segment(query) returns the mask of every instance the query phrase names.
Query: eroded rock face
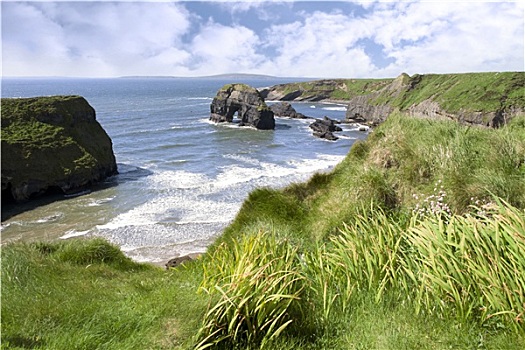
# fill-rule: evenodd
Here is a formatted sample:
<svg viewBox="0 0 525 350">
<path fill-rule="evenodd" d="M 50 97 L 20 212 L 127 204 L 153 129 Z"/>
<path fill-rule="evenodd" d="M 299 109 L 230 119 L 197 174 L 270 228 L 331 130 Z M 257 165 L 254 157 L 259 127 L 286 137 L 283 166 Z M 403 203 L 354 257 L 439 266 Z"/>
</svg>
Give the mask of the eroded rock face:
<svg viewBox="0 0 525 350">
<path fill-rule="evenodd" d="M 241 126 L 252 126 L 258 129 L 266 130 L 275 128 L 275 124 L 274 113 L 266 104 L 258 91 L 254 88 L 244 84 L 227 84 L 218 91 L 210 106 L 210 120 L 218 123 L 227 122 L 232 122 L 235 115 L 237 112 Z"/>
<path fill-rule="evenodd" d="M 2 99 L 1 131 L 2 135 L 1 175 L 2 195 L 2 202 L 17 201 L 24 201 L 49 191 L 62 191 L 65 195 L 85 190 L 91 185 L 117 173 L 117 166 L 113 152 L 111 139 L 96 120 L 95 111 L 82 96 L 54 96 L 52 97 L 20 98 L 14 99 L 8 98 Z"/>
<path fill-rule="evenodd" d="M 499 107 L 484 111 L 473 108 L 464 108 L 451 112 L 442 107 L 437 100 L 437 94 L 422 101 L 405 106 L 399 106 L 399 101 L 410 99 L 414 90 L 425 88 L 424 81 L 424 76 L 417 74 L 411 77 L 403 73 L 382 89 L 365 95 L 356 96 L 349 100 L 346 115 L 347 122 L 365 122 L 372 125 L 380 124 L 394 111 L 414 117 L 441 120 L 452 120 L 465 124 L 480 125 L 490 127 L 500 127 L 516 116 L 524 114 L 523 102 L 519 103 L 513 101 L 519 105 L 506 105 L 507 94 L 513 93 L 513 89 L 523 88 L 523 75 L 515 75 L 513 86 L 509 92 L 501 93 Z M 509 89 L 509 86 L 502 85 L 502 89 Z"/>
<path fill-rule="evenodd" d="M 377 125 L 385 121 L 388 116 L 393 112 L 394 108 L 387 104 L 379 105 L 372 104 L 371 102 L 379 93 L 372 93 L 374 94 L 357 96 L 350 100 L 347 109 L 346 116 L 347 122 L 368 123 L 372 125 Z"/>
</svg>

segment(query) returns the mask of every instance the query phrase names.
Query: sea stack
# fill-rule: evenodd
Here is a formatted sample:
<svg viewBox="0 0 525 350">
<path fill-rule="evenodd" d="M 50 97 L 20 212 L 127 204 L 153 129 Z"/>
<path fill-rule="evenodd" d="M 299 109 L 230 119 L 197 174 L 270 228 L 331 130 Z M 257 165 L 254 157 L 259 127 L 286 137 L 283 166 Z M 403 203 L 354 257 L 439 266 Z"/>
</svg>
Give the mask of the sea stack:
<svg viewBox="0 0 525 350">
<path fill-rule="evenodd" d="M 51 97 L 19 98 L 2 98 L 1 103 L 2 108 L 1 121 L 1 167 L 2 202 L 21 202 L 49 192 L 70 194 L 85 190 L 91 185 L 117 173 L 117 167 L 111 140 L 96 119 L 95 111 L 82 96 L 53 96 Z"/>
<path fill-rule="evenodd" d="M 218 123 L 227 122 L 232 122 L 236 112 L 240 121 L 239 126 L 251 126 L 258 129 L 267 130 L 275 128 L 275 123 L 274 114 L 271 109 L 267 106 L 264 100 L 261 96 L 258 90 L 245 84 L 228 84 L 219 89 L 210 106 L 210 120 Z"/>
</svg>

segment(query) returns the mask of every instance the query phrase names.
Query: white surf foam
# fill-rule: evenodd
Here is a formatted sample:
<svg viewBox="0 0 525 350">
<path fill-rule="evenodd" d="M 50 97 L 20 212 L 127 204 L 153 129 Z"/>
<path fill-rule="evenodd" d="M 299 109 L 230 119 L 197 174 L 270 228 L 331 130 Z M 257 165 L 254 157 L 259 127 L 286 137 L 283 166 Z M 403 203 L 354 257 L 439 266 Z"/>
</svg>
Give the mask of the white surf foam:
<svg viewBox="0 0 525 350">
<path fill-rule="evenodd" d="M 187 171 L 159 171 L 149 176 L 145 184 L 152 198 L 146 202 L 118 215 L 106 224 L 96 226 L 94 234 L 102 236 L 130 252 L 150 246 L 159 246 L 173 244 L 181 244 L 198 240 L 208 240 L 222 230 L 236 215 L 248 193 L 256 187 L 266 186 L 281 187 L 293 181 L 303 181 L 314 172 L 328 169 L 336 165 L 345 156 L 319 155 L 311 159 L 292 160 L 280 165 L 251 158 L 246 155 L 228 154 L 225 158 L 235 160 L 236 164 L 220 167 L 217 175 L 213 177 Z M 84 232 L 68 232 L 64 238 L 85 234 Z"/>
<path fill-rule="evenodd" d="M 198 173 L 194 173 L 183 170 L 178 171 L 167 171 L 157 172 L 150 176 L 149 175 L 148 181 L 151 187 L 151 188 L 168 189 L 183 189 L 198 188 L 204 186 L 202 185 L 210 183 L 210 179 L 206 175 Z"/>
<path fill-rule="evenodd" d="M 37 223 L 46 223 L 55 221 L 63 217 L 63 213 L 59 213 L 48 216 L 44 217 L 45 218 L 38 219 L 33 222 Z"/>
<path fill-rule="evenodd" d="M 69 230 L 62 236 L 58 238 L 63 239 L 67 239 L 75 237 L 83 236 L 89 233 L 90 232 L 89 230 L 83 231 Z"/>
<path fill-rule="evenodd" d="M 345 106 L 333 106 L 329 107 L 325 107 L 321 108 L 324 110 L 333 111 L 341 111 L 345 112 L 347 109 L 347 107 Z"/>
<path fill-rule="evenodd" d="M 89 203 L 86 205 L 90 207 L 100 206 L 111 201 L 116 197 L 114 196 L 109 197 L 100 199 L 95 199 L 91 198 Z"/>
</svg>

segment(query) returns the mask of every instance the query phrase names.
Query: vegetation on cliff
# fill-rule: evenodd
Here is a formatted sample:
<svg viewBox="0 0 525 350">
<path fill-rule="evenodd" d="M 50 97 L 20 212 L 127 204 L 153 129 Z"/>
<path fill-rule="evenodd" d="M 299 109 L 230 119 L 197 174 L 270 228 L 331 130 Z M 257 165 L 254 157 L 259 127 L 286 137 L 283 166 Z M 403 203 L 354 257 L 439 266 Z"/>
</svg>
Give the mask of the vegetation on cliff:
<svg viewBox="0 0 525 350">
<path fill-rule="evenodd" d="M 377 91 L 391 83 L 393 79 L 334 79 L 330 80 L 322 80 L 281 84 L 263 90 L 263 94 L 270 92 L 274 95 L 267 96 L 271 99 L 315 101 L 326 100 L 343 101 L 348 100 L 356 96 L 362 95 Z"/>
<path fill-rule="evenodd" d="M 202 258 L 169 271 L 130 262 L 113 246 L 99 240 L 55 243 L 10 244 L 2 248 L 2 347 L 17 348 L 204 348 L 355 349 L 359 348 L 408 349 L 491 348 L 522 349 L 525 344 L 525 147 L 525 118 L 520 118 L 497 130 L 463 126 L 453 122 L 421 120 L 396 115 L 376 129 L 366 141 L 355 143 L 346 159 L 331 172 L 314 175 L 308 183 L 293 184 L 281 190 L 259 189 L 251 193 L 232 224 Z"/>
<path fill-rule="evenodd" d="M 518 108 L 525 109 L 525 72 L 496 72 L 494 73 L 437 74 L 415 75 L 411 77 L 407 75 L 400 76 L 402 83 L 400 87 L 406 89 L 400 93 L 384 91 L 370 101 L 374 104 L 388 104 L 400 110 L 405 110 L 426 100 L 436 101 L 447 112 L 454 113 L 464 110 L 483 112 L 494 111 L 507 108 Z"/>
<path fill-rule="evenodd" d="M 2 153 L 2 199 L 25 200 L 53 188 L 60 189 L 65 192 L 77 190 L 93 182 L 99 181 L 116 172 L 116 164 L 110 139 L 95 118 L 95 112 L 85 99 L 79 96 L 54 96 L 46 97 L 2 99 L 1 131 Z"/>
<path fill-rule="evenodd" d="M 489 125 L 498 125 L 515 116 L 525 114 L 525 72 L 495 72 L 490 73 L 438 74 L 412 75 L 403 74 L 395 79 L 349 79 L 325 80 L 277 85 L 264 90 L 263 95 L 270 99 L 306 101 L 324 101 L 331 100 L 348 102 L 352 117 L 356 112 L 369 121 L 382 122 L 393 111 L 410 113 L 412 109 L 420 106 L 418 111 L 412 114 L 464 120 L 470 123 Z M 504 114 L 503 121 L 491 122 L 498 114 Z M 382 107 L 379 111 L 376 107 Z"/>
</svg>

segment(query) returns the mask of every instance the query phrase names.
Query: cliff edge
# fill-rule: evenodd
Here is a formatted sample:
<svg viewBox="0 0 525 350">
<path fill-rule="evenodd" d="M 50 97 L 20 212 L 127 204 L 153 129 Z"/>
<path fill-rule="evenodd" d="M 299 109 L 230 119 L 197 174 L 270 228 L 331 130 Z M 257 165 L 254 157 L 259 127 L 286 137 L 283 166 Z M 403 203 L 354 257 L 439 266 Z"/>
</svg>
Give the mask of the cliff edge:
<svg viewBox="0 0 525 350">
<path fill-rule="evenodd" d="M 117 173 L 117 167 L 111 140 L 96 119 L 95 111 L 82 96 L 54 96 L 50 97 L 20 98 L 1 98 L 1 172 L 2 202 L 18 202 L 27 200 L 42 194 L 52 192 L 75 193 L 86 189 L 91 185 Z"/>
</svg>

